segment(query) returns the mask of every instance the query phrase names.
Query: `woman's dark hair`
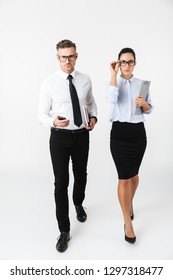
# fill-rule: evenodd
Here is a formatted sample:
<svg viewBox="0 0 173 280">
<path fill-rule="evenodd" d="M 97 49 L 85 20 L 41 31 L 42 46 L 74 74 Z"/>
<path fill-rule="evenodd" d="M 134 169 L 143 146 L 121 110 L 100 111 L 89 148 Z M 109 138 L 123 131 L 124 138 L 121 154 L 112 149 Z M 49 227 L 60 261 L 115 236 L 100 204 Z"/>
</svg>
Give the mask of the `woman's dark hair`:
<svg viewBox="0 0 173 280">
<path fill-rule="evenodd" d="M 118 60 L 120 60 L 121 55 L 127 53 L 131 53 L 133 55 L 134 59 L 135 62 L 136 60 L 136 55 L 133 49 L 131 48 L 123 48 L 120 52 L 118 56 Z"/>
</svg>

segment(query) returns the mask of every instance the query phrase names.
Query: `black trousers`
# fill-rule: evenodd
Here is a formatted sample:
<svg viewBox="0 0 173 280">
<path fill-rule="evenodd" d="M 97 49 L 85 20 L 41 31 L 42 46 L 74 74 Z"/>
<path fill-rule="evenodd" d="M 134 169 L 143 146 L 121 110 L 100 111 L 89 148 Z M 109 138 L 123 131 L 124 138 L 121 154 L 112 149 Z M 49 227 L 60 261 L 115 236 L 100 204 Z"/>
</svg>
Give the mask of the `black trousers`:
<svg viewBox="0 0 173 280">
<path fill-rule="evenodd" d="M 87 179 L 87 166 L 89 147 L 89 133 L 87 130 L 83 130 L 76 133 L 58 130 L 51 129 L 50 144 L 50 151 L 53 168 L 55 179 L 55 189 L 54 196 L 55 194 L 56 216 L 60 232 L 70 232 L 69 207 L 68 193 L 69 177 L 69 162 L 71 157 L 72 163 L 72 168 L 74 176 L 73 197 L 73 201 L 74 205 L 81 205 L 85 197 L 85 190 Z"/>
</svg>

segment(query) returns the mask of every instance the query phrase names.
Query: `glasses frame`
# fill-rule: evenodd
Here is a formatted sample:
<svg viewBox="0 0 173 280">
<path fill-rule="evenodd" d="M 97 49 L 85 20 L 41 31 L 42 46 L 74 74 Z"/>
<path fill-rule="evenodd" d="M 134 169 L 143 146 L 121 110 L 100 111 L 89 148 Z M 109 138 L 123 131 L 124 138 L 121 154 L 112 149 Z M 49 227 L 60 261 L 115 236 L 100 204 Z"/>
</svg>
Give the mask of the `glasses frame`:
<svg viewBox="0 0 173 280">
<path fill-rule="evenodd" d="M 127 61 L 123 60 L 121 61 L 120 59 L 119 64 L 120 62 L 120 66 L 124 67 L 125 66 L 128 64 L 128 66 L 134 66 L 136 62 L 134 61 L 136 60 L 131 60 Z"/>
<path fill-rule="evenodd" d="M 60 62 L 66 62 L 68 58 L 68 61 L 73 62 L 76 60 L 77 56 L 77 55 L 62 56 L 61 56 L 58 55 L 58 58 Z"/>
</svg>

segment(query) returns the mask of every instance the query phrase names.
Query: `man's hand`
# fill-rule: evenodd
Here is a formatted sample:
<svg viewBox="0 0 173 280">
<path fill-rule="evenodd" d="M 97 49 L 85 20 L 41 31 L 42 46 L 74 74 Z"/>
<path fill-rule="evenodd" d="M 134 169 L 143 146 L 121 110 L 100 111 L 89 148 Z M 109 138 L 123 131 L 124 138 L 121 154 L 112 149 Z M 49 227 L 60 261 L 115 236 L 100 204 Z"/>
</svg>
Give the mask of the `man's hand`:
<svg viewBox="0 0 173 280">
<path fill-rule="evenodd" d="M 87 125 L 84 127 L 88 130 L 92 130 L 94 127 L 97 121 L 96 122 L 96 118 L 92 117 L 94 118 L 91 117 L 89 121 L 89 125 Z"/>
<path fill-rule="evenodd" d="M 70 121 L 66 119 L 62 120 L 59 120 L 58 117 L 56 117 L 53 122 L 53 125 L 56 127 L 67 127 L 68 126 Z"/>
</svg>

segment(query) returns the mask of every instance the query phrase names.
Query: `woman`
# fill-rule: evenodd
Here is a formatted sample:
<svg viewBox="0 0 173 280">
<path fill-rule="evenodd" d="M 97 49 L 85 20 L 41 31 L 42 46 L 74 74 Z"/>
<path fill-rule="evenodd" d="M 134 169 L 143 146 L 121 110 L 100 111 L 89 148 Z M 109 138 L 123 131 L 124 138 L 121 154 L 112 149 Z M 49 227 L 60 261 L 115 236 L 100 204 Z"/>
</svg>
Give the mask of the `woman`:
<svg viewBox="0 0 173 280">
<path fill-rule="evenodd" d="M 139 182 L 139 178 L 138 174 L 140 165 L 145 151 L 147 142 L 144 124 L 144 114 L 150 114 L 153 108 L 149 92 L 149 82 L 140 80 L 134 77 L 133 73 L 136 63 L 136 56 L 134 50 L 130 48 L 125 48 L 120 51 L 117 61 L 113 61 L 110 65 L 111 75 L 110 84 L 107 91 L 107 96 L 108 100 L 111 104 L 110 120 L 112 123 L 110 149 L 117 171 L 119 180 L 118 183 L 118 196 L 124 219 L 124 225 L 125 239 L 127 242 L 134 243 L 136 239 L 132 223 L 134 217 L 133 208 L 133 200 Z M 121 75 L 117 78 L 119 70 Z"/>
</svg>

